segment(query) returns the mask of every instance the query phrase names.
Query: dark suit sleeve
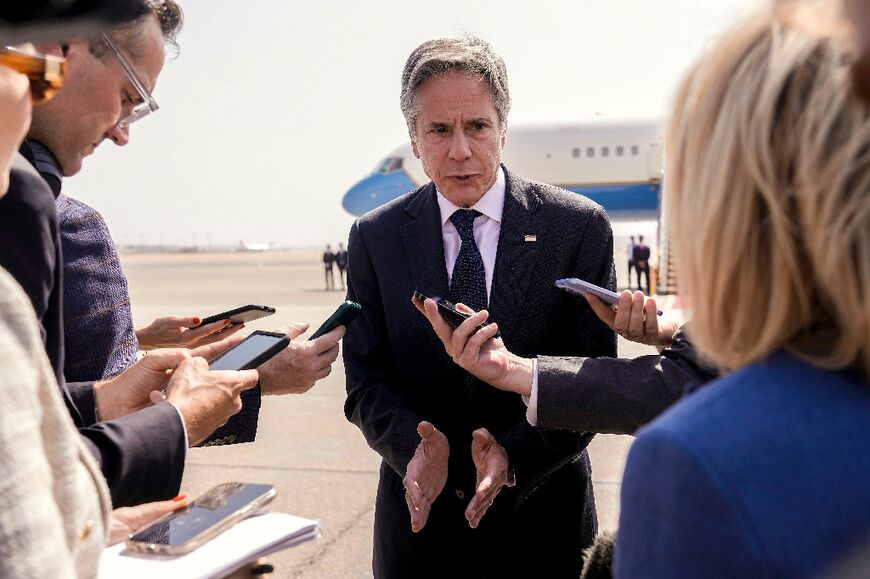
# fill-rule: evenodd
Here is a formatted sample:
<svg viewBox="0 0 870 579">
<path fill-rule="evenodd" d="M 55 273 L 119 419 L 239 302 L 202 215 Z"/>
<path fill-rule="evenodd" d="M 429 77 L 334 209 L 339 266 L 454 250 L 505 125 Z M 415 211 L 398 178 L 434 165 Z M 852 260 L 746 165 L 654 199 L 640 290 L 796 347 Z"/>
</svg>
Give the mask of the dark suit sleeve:
<svg viewBox="0 0 870 579">
<path fill-rule="evenodd" d="M 52 312 L 52 295 L 58 295 L 55 277 L 60 265 L 58 261 L 58 227 L 53 194 L 40 176 L 21 155 L 17 154 L 13 160 L 8 194 L 0 199 L 0 265 L 11 274 L 29 297 L 40 325 L 41 336 L 58 379 L 62 352 L 57 345 L 60 339 L 53 324 L 59 322 L 60 311 Z"/>
<path fill-rule="evenodd" d="M 66 388 L 74 409 L 70 409 L 75 421 L 83 426 L 89 426 L 97 422 L 95 409 L 96 405 L 94 391 L 94 382 L 76 382 L 74 383 L 66 383 Z M 79 414 L 75 418 L 75 412 Z"/>
<path fill-rule="evenodd" d="M 632 447 L 628 456 L 621 491 L 621 507 L 617 547 L 615 551 L 615 576 L 654 578 L 689 577 L 744 577 L 767 576 L 766 556 L 761 550 L 762 542 L 720 474 L 711 466 L 702 453 L 695 451 L 684 436 L 659 429 L 642 432 Z"/>
<path fill-rule="evenodd" d="M 715 368 L 701 360 L 682 329 L 674 337 L 673 345 L 660 354 L 643 356 L 634 359 L 549 357 L 538 357 L 537 421 L 539 427 L 568 429 L 577 431 L 619 434 L 632 434 L 640 427 L 652 420 L 680 398 L 688 385 L 701 385 L 718 376 Z"/>
<path fill-rule="evenodd" d="M 131 506 L 147 502 L 170 499 L 178 494 L 182 477 L 186 450 L 184 446 L 185 438 L 183 423 L 176 409 L 168 402 L 137 411 L 120 419 L 102 422 L 86 427 L 80 427 L 78 431 L 89 450 L 98 462 L 109 487 L 114 507 Z"/>
<path fill-rule="evenodd" d="M 402 477 L 420 441 L 416 428 L 421 419 L 408 403 L 405 397 L 392 386 L 397 374 L 391 358 L 384 314 L 378 281 L 357 222 L 350 231 L 348 250 L 348 298 L 360 304 L 362 308 L 357 320 L 348 327 L 344 341 L 343 356 L 346 374 L 347 395 L 345 413 L 348 419 L 360 428 L 370 446 Z"/>
<path fill-rule="evenodd" d="M 533 427 L 523 417 L 508 428 L 492 434 L 506 450 L 517 480 L 516 491 L 519 501 L 554 471 L 575 458 L 591 441 L 592 435 L 550 430 Z M 612 290 L 616 286 L 612 232 L 606 214 L 600 209 L 590 210 L 588 223 L 579 246 L 578 255 L 570 275 Z M 597 356 L 616 356 L 616 335 L 594 313 L 584 300 L 573 299 L 570 306 L 563 314 L 564 328 L 552 328 L 560 337 L 559 350 Z"/>
</svg>

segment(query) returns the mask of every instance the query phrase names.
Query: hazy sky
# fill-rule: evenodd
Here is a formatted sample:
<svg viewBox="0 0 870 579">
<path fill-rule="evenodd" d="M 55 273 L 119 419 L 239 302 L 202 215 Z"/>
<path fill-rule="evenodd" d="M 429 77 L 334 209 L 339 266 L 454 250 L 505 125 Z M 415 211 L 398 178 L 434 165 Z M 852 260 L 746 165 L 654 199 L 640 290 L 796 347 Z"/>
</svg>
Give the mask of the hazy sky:
<svg viewBox="0 0 870 579">
<path fill-rule="evenodd" d="M 132 126 L 131 144 L 121 149 L 105 141 L 78 175 L 66 181 L 64 190 L 101 210 L 118 243 L 236 244 L 241 240 L 307 248 L 344 239 L 353 220 L 339 205 L 344 192 L 408 137 L 398 103 L 401 68 L 410 51 L 425 39 L 471 32 L 486 38 L 506 61 L 513 100 L 510 123 L 565 122 L 589 119 L 661 118 L 681 74 L 710 40 L 757 4 L 757 0 L 582 0 L 528 2 L 509 0 L 372 1 L 290 2 L 283 0 L 180 0 L 186 14 L 179 57 L 168 61 L 154 91 L 161 110 Z"/>
</svg>

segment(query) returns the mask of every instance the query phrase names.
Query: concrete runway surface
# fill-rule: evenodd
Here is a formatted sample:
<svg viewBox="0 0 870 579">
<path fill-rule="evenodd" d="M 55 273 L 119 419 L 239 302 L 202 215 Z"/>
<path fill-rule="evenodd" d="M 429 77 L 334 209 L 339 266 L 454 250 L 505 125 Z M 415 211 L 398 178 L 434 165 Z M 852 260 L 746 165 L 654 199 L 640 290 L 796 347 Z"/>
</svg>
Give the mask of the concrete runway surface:
<svg viewBox="0 0 870 579">
<path fill-rule="evenodd" d="M 374 502 L 380 457 L 368 447 L 358 429 L 344 418 L 345 385 L 341 356 L 330 374 L 306 394 L 264 398 L 256 443 L 189 450 L 182 492 L 194 498 L 220 482 L 238 481 L 275 484 L 279 492 L 270 509 L 321 520 L 322 539 L 271 556 L 278 577 L 370 578 Z M 135 322 L 142 325 L 161 315 L 209 315 L 249 303 L 276 307 L 278 314 L 249 324 L 249 329 L 274 330 L 291 321 L 310 321 L 309 335 L 344 299 L 344 291 L 326 291 L 319 251 L 292 251 L 262 253 L 122 254 L 123 267 L 129 279 Z M 598 435 L 590 445 L 600 530 L 615 530 L 618 517 L 620 481 L 631 436 Z M 619 352 L 622 357 L 631 357 L 655 351 L 620 339 Z M 625 269 L 619 260 L 617 271 Z"/>
</svg>

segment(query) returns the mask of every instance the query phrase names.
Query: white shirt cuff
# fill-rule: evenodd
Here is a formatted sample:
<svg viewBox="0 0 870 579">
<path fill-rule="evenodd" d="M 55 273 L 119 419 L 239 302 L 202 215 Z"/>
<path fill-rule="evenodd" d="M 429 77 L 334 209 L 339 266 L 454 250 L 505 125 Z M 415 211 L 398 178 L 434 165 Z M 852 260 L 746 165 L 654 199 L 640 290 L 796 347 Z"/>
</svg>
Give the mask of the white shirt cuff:
<svg viewBox="0 0 870 579">
<path fill-rule="evenodd" d="M 523 396 L 523 402 L 526 404 L 527 408 L 526 418 L 530 425 L 535 426 L 537 425 L 537 407 L 538 381 L 537 358 L 533 358 L 533 378 L 531 392 L 530 396 Z"/>
<path fill-rule="evenodd" d="M 186 458 L 186 454 L 189 447 L 189 440 L 185 422 L 184 418 L 182 414 L 176 405 L 171 402 L 165 401 L 173 407 L 176 411 L 178 415 L 181 422 L 184 434 L 184 438 L 185 460 Z"/>
</svg>

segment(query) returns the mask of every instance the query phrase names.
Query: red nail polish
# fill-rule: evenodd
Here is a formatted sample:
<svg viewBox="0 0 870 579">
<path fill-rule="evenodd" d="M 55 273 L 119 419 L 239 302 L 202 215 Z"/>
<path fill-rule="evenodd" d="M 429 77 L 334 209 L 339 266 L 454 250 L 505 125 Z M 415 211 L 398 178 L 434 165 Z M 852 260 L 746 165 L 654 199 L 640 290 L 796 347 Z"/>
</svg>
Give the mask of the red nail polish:
<svg viewBox="0 0 870 579">
<path fill-rule="evenodd" d="M 201 319 L 197 317 L 194 317 L 193 321 L 194 325 L 200 325 L 201 323 Z"/>
<path fill-rule="evenodd" d="M 183 495 L 179 495 L 171 499 L 172 502 L 179 502 L 187 498 L 185 494 L 181 494 Z"/>
</svg>

